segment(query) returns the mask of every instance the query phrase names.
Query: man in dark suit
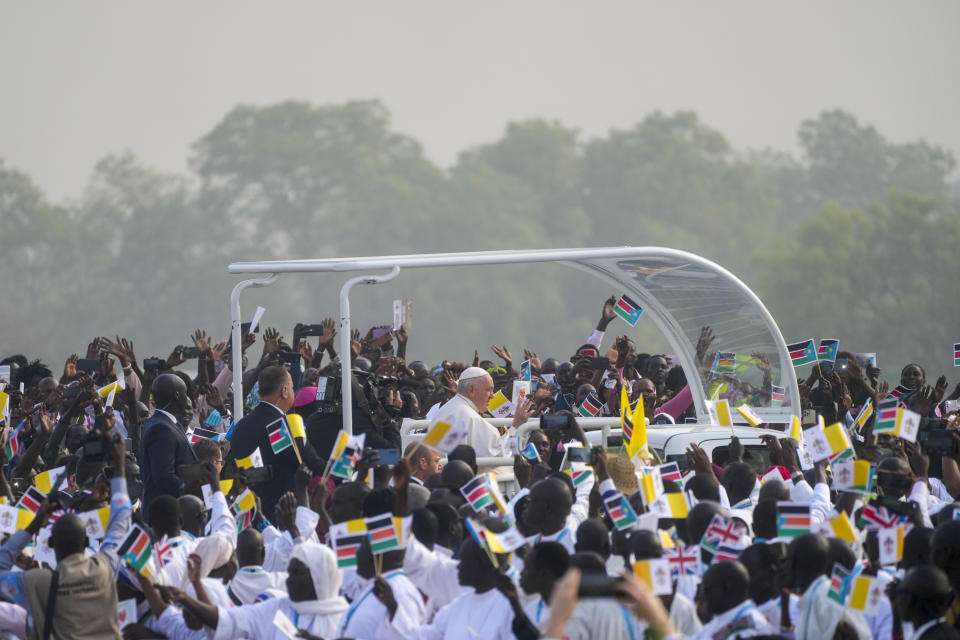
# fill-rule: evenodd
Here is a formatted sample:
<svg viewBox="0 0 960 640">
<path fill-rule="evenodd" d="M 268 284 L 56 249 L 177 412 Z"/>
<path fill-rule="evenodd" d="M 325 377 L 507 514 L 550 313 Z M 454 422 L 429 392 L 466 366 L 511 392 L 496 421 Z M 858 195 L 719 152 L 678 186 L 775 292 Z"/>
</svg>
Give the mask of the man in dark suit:
<svg viewBox="0 0 960 640">
<path fill-rule="evenodd" d="M 294 445 L 275 453 L 268 434 L 277 428 L 282 419 L 289 436 L 289 425 L 286 421 L 286 413 L 294 406 L 295 394 L 292 378 L 284 366 L 267 366 L 260 373 L 258 379 L 259 404 L 246 416 L 236 423 L 230 443 L 231 447 L 228 461 L 248 457 L 259 447 L 264 465 L 273 469 L 273 479 L 256 485 L 252 489 L 261 498 L 261 507 L 266 517 L 272 520 L 276 503 L 283 494 L 295 489 L 294 476 L 300 463 L 306 464 L 314 474 L 321 475 L 325 464 L 303 437 L 294 438 Z M 301 455 L 298 461 L 297 451 Z"/>
<path fill-rule="evenodd" d="M 139 459 L 143 489 L 142 513 L 149 514 L 149 506 L 155 498 L 165 494 L 177 497 L 181 494 L 182 482 L 177 473 L 178 465 L 197 462 L 185 432 L 185 427 L 179 426 L 189 424 L 193 414 L 193 407 L 184 381 L 175 374 L 162 374 L 155 379 L 151 387 L 156 409 L 151 417 L 144 423 L 141 438 Z"/>
</svg>

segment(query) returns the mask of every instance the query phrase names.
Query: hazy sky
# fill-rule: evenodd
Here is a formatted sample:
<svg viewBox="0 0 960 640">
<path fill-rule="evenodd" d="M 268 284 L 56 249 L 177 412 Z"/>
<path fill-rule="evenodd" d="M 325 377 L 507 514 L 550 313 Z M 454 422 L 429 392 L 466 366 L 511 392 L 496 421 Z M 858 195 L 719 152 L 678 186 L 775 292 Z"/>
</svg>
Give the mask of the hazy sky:
<svg viewBox="0 0 960 640">
<path fill-rule="evenodd" d="M 959 2 L 814 2 L 681 2 L 441 1 L 359 2 L 65 1 L 51 2 L 0 1 L 0 159 L 30 174 L 54 200 L 79 196 L 98 158 L 128 148 L 148 164 L 165 170 L 184 171 L 191 143 L 208 131 L 237 103 L 268 104 L 290 99 L 327 103 L 378 97 L 391 109 L 395 128 L 420 140 L 431 158 L 448 166 L 465 147 L 497 139 L 509 121 L 542 115 L 579 128 L 588 136 L 604 134 L 611 127 L 628 127 L 653 110 L 692 109 L 739 147 L 773 146 L 794 151 L 798 123 L 826 108 L 842 107 L 898 142 L 921 137 L 960 153 L 960 87 L 958 79 L 960 8 Z"/>
</svg>

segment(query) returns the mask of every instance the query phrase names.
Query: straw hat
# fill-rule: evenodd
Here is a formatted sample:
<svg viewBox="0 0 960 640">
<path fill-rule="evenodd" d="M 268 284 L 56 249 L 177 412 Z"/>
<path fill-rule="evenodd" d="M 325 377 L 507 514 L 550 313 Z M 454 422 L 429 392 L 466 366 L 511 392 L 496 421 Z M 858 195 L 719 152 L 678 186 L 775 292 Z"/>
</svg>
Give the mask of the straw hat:
<svg viewBox="0 0 960 640">
<path fill-rule="evenodd" d="M 634 464 L 630 459 L 625 448 L 622 448 L 616 457 L 608 460 L 607 465 L 609 475 L 615 486 L 623 495 L 628 496 L 639 490 Z"/>
</svg>

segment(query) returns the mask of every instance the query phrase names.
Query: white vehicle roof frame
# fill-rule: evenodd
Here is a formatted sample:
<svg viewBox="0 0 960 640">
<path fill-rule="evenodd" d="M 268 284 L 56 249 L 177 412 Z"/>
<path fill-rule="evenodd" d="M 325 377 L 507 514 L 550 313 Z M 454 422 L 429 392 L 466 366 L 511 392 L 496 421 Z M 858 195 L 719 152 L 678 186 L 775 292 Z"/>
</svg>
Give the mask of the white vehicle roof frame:
<svg viewBox="0 0 960 640">
<path fill-rule="evenodd" d="M 240 296 L 246 288 L 272 285 L 283 273 L 336 273 L 385 271 L 389 273 L 359 275 L 344 282 L 340 294 L 340 350 L 342 380 L 350 379 L 350 360 L 341 356 L 350 353 L 351 320 L 349 306 L 349 291 L 355 284 L 376 284 L 395 279 L 401 269 L 556 262 L 590 274 L 632 298 L 663 334 L 687 376 L 698 421 L 709 420 L 704 385 L 698 371 L 692 327 L 698 324 L 729 324 L 730 345 L 743 347 L 742 353 L 759 344 L 776 352 L 779 361 L 772 363 L 787 394 L 780 415 L 799 415 L 800 402 L 797 381 L 784 340 L 776 323 L 756 294 L 734 275 L 719 265 L 698 255 L 665 247 L 610 247 L 606 248 L 518 250 L 232 263 L 227 270 L 233 274 L 258 274 L 264 277 L 240 281 L 231 293 L 232 347 L 233 363 L 242 363 Z M 242 366 L 233 371 L 235 419 L 243 415 Z M 341 384 L 342 406 L 352 406 L 351 385 Z M 346 411 L 343 418 L 344 429 L 352 434 L 352 412 Z M 704 305 L 715 310 L 703 312 Z"/>
</svg>

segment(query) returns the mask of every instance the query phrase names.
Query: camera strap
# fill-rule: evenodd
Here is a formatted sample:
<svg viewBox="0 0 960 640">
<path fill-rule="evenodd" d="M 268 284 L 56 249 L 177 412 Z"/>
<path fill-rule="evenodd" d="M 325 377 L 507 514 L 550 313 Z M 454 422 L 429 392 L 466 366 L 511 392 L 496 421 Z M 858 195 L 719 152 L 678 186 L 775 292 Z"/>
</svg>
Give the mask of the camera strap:
<svg viewBox="0 0 960 640">
<path fill-rule="evenodd" d="M 59 572 L 53 569 L 44 616 L 44 625 L 41 636 L 43 640 L 49 640 L 52 634 L 53 628 L 53 619 L 58 590 Z"/>
</svg>

